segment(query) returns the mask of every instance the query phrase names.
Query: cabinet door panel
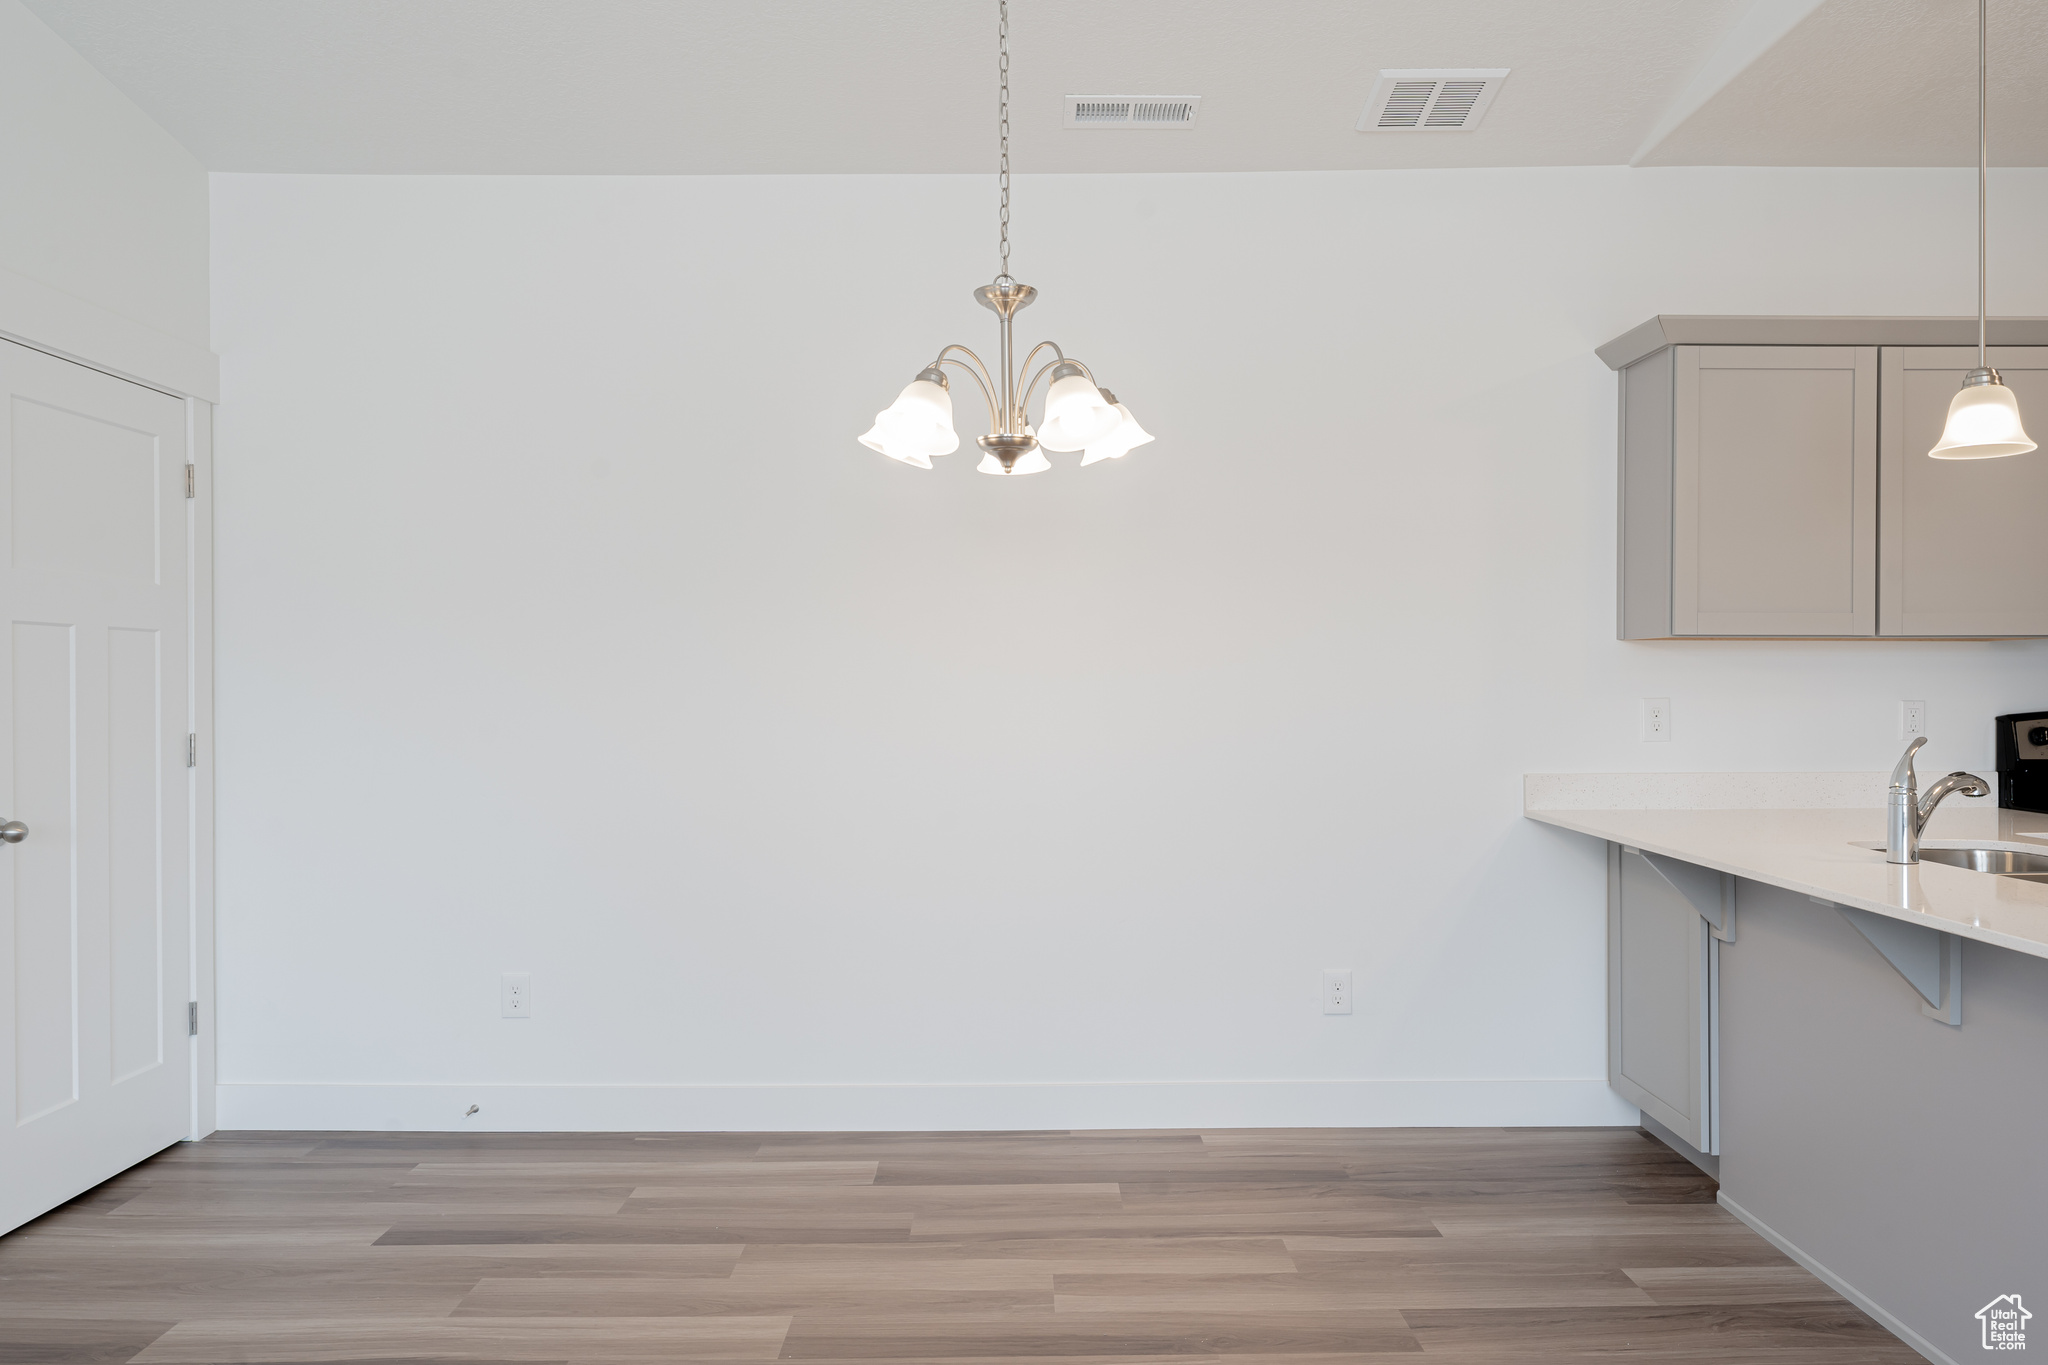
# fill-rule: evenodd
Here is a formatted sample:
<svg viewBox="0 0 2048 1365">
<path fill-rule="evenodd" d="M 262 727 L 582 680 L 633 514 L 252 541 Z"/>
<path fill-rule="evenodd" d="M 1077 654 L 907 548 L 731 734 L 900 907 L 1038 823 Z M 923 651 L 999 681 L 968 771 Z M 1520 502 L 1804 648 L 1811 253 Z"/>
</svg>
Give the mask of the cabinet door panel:
<svg viewBox="0 0 2048 1365">
<path fill-rule="evenodd" d="M 1881 460 L 1880 632 L 1889 636 L 2048 636 L 2048 535 L 2042 528 L 2048 510 L 2048 451 L 1988 460 L 1936 460 L 1927 455 L 1942 430 L 1950 401 L 1978 359 L 1974 347 L 1886 347 L 1881 355 L 1884 408 Z M 1988 358 L 2012 390 L 2036 440 L 2048 424 L 2048 347 L 1993 347 Z"/>
<path fill-rule="evenodd" d="M 1706 920 L 1639 853 L 1609 845 L 1609 1081 L 1613 1089 L 1700 1150 L 1712 1152 L 1717 1146 L 1711 1121 L 1713 944 Z"/>
<path fill-rule="evenodd" d="M 1675 348 L 1673 534 L 1673 634 L 1681 635 L 1847 636 L 1876 631 L 1877 350 L 1871 347 L 1801 347 L 1688 346 Z"/>
</svg>

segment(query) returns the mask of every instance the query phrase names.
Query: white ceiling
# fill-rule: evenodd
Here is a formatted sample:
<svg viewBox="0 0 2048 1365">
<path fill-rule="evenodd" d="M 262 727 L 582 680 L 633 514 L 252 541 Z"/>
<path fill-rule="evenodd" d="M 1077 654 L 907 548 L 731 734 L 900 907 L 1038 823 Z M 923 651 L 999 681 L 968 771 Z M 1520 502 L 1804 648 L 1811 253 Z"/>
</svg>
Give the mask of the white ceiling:
<svg viewBox="0 0 2048 1365">
<path fill-rule="evenodd" d="M 1013 163 L 1019 172 L 1254 170 L 1601 164 L 1969 165 L 1974 156 L 1974 0 L 1012 0 Z M 988 171 L 994 154 L 995 0 L 28 0 L 24 2 L 212 169 L 223 171 L 401 173 L 839 173 Z M 1993 155 L 2000 164 L 2048 165 L 2048 3 L 1993 0 Z M 1510 67 L 1513 72 L 1479 130 L 1446 134 L 1370 134 L 1352 130 L 1380 67 Z M 1200 124 L 1192 130 L 1064 130 L 1060 98 L 1067 93 L 1202 94 Z"/>
<path fill-rule="evenodd" d="M 1974 0 L 1829 0 L 1729 82 L 1645 161 L 1651 164 L 1858 165 L 1953 165 L 1976 163 L 1976 41 Z M 1989 6 L 1988 119 L 1992 162 L 2005 165 L 2048 165 L 2048 4 L 2038 0 L 1992 0 Z"/>
</svg>

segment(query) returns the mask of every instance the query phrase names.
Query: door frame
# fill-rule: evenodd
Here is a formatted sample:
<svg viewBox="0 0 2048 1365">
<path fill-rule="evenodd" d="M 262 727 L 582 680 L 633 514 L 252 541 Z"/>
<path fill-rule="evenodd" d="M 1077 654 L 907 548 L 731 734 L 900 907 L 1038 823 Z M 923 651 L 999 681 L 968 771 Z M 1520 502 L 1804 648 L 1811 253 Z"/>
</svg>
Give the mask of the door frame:
<svg viewBox="0 0 2048 1365">
<path fill-rule="evenodd" d="M 188 768 L 189 986 L 196 1013 L 196 1033 L 189 1037 L 190 1121 L 187 1140 L 199 1141 L 217 1129 L 217 1087 L 215 915 L 215 865 L 213 503 L 215 403 L 189 394 L 185 398 L 188 436 L 187 459 L 193 471 L 193 495 L 187 502 L 188 731 L 193 735 L 193 764 Z"/>
</svg>

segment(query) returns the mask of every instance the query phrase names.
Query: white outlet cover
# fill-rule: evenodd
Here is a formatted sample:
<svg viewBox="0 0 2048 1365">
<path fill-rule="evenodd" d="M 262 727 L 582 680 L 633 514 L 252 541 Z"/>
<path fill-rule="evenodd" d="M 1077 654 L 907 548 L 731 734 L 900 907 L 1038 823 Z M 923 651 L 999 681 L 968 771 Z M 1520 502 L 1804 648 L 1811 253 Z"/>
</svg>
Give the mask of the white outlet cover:
<svg viewBox="0 0 2048 1365">
<path fill-rule="evenodd" d="M 1926 704 L 1925 700 L 1902 700 L 1899 704 L 1899 728 L 1897 737 L 1901 742 L 1927 735 Z"/>
<path fill-rule="evenodd" d="M 1643 698 L 1641 702 L 1640 721 L 1640 739 L 1645 742 L 1667 742 L 1671 739 L 1672 721 L 1672 711 L 1670 698 Z"/>
<path fill-rule="evenodd" d="M 1328 969 L 1322 972 L 1322 992 L 1323 1012 L 1327 1015 L 1347 1015 L 1353 1013 L 1353 972 L 1348 969 Z"/>
<path fill-rule="evenodd" d="M 527 1018 L 531 1016 L 531 980 L 529 972 L 505 972 L 501 978 L 501 1016 L 507 1018 Z"/>
</svg>

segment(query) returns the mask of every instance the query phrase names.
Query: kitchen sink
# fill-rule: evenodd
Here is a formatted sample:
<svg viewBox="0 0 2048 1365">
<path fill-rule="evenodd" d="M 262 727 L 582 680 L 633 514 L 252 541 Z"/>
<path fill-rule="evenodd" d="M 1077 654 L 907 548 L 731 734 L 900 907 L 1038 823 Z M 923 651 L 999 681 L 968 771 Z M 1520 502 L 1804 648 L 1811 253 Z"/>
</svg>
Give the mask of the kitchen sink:
<svg viewBox="0 0 2048 1365">
<path fill-rule="evenodd" d="M 1931 848 L 1924 846 L 1920 850 L 1921 860 L 1983 872 L 2048 881 L 2048 854 L 1991 848 Z"/>
</svg>

